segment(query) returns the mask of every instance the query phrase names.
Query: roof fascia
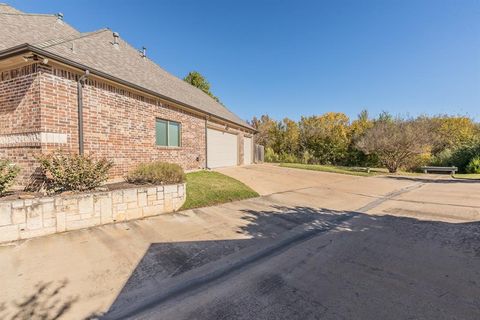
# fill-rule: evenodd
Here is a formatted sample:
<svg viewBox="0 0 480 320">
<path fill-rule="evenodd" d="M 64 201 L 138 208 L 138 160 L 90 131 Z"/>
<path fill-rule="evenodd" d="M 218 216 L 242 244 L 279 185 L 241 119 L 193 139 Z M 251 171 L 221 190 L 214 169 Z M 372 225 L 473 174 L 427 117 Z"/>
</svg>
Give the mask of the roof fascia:
<svg viewBox="0 0 480 320">
<path fill-rule="evenodd" d="M 89 67 L 85 65 L 71 60 L 26 43 L 4 50 L 0 51 L 0 59 L 2 59 L 17 55 L 22 53 L 29 52 L 35 53 L 44 57 L 49 58 L 83 71 L 88 70 L 92 74 L 126 86 L 159 98 L 183 107 L 220 120 L 250 131 L 257 132 L 257 130 L 242 125 L 229 120 L 204 111 L 198 108 L 161 94 L 132 83 L 110 75 L 106 73 Z"/>
</svg>

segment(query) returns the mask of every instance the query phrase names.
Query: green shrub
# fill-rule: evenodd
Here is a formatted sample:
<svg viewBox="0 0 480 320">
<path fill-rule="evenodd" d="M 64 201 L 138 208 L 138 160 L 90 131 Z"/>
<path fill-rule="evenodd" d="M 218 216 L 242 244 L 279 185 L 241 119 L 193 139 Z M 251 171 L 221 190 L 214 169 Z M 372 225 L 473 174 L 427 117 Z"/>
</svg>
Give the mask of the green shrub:
<svg viewBox="0 0 480 320">
<path fill-rule="evenodd" d="M 10 187 L 16 177 L 20 171 L 20 168 L 10 162 L 11 161 L 5 160 L 1 160 L 0 158 L 0 195 L 1 195 L 6 191 L 8 187 Z"/>
<path fill-rule="evenodd" d="M 455 150 L 452 154 L 450 160 L 447 165 L 457 166 L 460 172 L 467 172 L 467 167 L 472 160 L 477 157 L 480 157 L 480 143 L 477 144 L 465 145 Z"/>
<path fill-rule="evenodd" d="M 313 155 L 307 150 L 305 150 L 301 155 L 301 163 L 306 164 L 308 164 L 312 163 L 313 159 Z"/>
<path fill-rule="evenodd" d="M 424 166 L 425 166 L 432 162 L 432 158 L 431 154 L 428 152 L 416 156 L 411 159 L 403 168 L 404 169 L 408 172 L 418 172 L 420 173 L 424 171 L 420 168 Z"/>
<path fill-rule="evenodd" d="M 265 162 L 272 162 L 276 163 L 280 162 L 285 163 L 295 163 L 299 162 L 299 160 L 295 155 L 285 152 L 284 151 L 279 154 L 275 153 L 275 151 L 271 148 L 266 148 L 265 151 Z"/>
<path fill-rule="evenodd" d="M 84 156 L 75 154 L 71 154 L 53 153 L 55 154 L 41 156 L 37 158 L 40 163 L 45 175 L 46 189 L 53 192 L 64 191 L 84 191 L 91 190 L 99 186 L 108 179 L 108 171 L 112 168 L 113 163 L 105 159 L 96 160 L 89 156 Z"/>
<path fill-rule="evenodd" d="M 447 148 L 441 151 L 437 154 L 432 157 L 430 164 L 436 166 L 451 166 L 452 164 L 452 155 L 453 153 L 452 149 Z"/>
<path fill-rule="evenodd" d="M 184 182 L 186 178 L 183 169 L 179 165 L 170 163 L 161 162 L 157 162 L 145 163 L 140 164 L 126 176 L 126 181 L 131 183 L 140 184 L 173 184 L 180 183 Z"/>
<path fill-rule="evenodd" d="M 466 172 L 469 173 L 476 174 L 480 174 L 480 156 L 476 156 L 470 161 L 466 168 Z"/>
<path fill-rule="evenodd" d="M 265 150 L 265 154 L 264 156 L 265 162 L 279 162 L 279 155 L 275 153 L 273 149 L 268 147 Z"/>
<path fill-rule="evenodd" d="M 296 156 L 283 152 L 279 155 L 279 162 L 286 163 L 295 163 L 299 162 Z"/>
</svg>

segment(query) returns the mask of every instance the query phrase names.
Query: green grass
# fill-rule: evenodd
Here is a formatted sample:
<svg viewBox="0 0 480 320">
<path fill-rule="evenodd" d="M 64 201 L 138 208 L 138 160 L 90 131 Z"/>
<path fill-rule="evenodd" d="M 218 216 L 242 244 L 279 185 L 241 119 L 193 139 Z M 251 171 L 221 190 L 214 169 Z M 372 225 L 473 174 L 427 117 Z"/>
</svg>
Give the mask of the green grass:
<svg viewBox="0 0 480 320">
<path fill-rule="evenodd" d="M 345 174 L 360 176 L 371 176 L 381 174 L 385 174 L 384 170 L 378 169 L 371 169 L 370 173 L 365 172 L 361 171 L 357 168 L 345 167 L 338 166 L 318 165 L 303 164 L 293 163 L 281 163 L 279 167 L 282 167 L 301 169 L 327 172 Z"/>
<path fill-rule="evenodd" d="M 200 171 L 186 174 L 187 188 L 186 201 L 181 210 L 210 206 L 223 203 L 250 198 L 259 196 L 259 194 L 241 182 L 237 180 L 217 172 L 207 171 Z"/>
<path fill-rule="evenodd" d="M 465 179 L 480 180 L 480 174 L 456 174 L 455 173 L 454 178 L 461 179 Z"/>
<path fill-rule="evenodd" d="M 335 173 L 346 174 L 358 176 L 363 176 L 386 175 L 390 175 L 387 169 L 383 168 L 371 168 L 370 173 L 365 172 L 358 169 L 360 168 L 338 166 L 320 165 L 303 164 L 295 163 L 280 163 L 279 166 L 283 167 L 301 169 L 308 170 L 328 172 Z M 480 174 L 455 174 L 453 178 L 462 179 L 480 180 Z M 425 175 L 420 172 L 411 172 L 399 171 L 396 175 L 418 176 Z"/>
</svg>

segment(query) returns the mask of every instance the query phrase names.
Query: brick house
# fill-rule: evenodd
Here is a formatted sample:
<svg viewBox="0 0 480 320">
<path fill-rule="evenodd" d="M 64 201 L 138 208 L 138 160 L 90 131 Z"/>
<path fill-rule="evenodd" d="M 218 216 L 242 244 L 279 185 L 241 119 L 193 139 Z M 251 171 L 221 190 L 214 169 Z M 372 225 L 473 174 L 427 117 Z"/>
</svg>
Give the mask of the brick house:
<svg viewBox="0 0 480 320">
<path fill-rule="evenodd" d="M 60 150 L 71 152 L 81 152 L 111 159 L 115 164 L 111 174 L 112 179 L 121 178 L 137 163 L 157 160 L 178 163 L 186 170 L 248 164 L 252 162 L 254 129 L 229 110 L 201 91 L 165 71 L 147 57 L 145 50 L 139 51 L 120 38 L 118 34 L 107 29 L 84 33 L 79 32 L 65 22 L 62 14 L 50 15 L 24 13 L 6 4 L 0 4 L 0 158 L 10 159 L 22 167 L 22 173 L 18 184 L 25 185 L 38 167 L 35 161 L 35 155 Z"/>
</svg>

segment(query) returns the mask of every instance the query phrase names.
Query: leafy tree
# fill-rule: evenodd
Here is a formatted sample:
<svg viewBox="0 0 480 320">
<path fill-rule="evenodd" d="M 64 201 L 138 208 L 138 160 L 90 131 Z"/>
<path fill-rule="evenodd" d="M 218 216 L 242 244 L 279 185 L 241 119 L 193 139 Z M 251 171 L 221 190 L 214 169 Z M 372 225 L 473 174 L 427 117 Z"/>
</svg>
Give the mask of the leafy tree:
<svg viewBox="0 0 480 320">
<path fill-rule="evenodd" d="M 301 146 L 303 151 L 307 151 L 312 154 L 316 162 L 323 164 L 339 164 L 344 161 L 346 156 L 350 139 L 349 136 L 349 119 L 345 114 L 341 113 L 329 112 L 320 116 L 302 117 L 299 124 L 301 136 Z"/>
<path fill-rule="evenodd" d="M 299 151 L 300 133 L 299 127 L 297 123 L 291 119 L 285 118 L 282 123 L 281 127 L 282 139 L 282 151 L 290 155 L 297 155 L 298 151 Z"/>
<path fill-rule="evenodd" d="M 431 129 L 426 121 L 418 120 L 389 119 L 382 121 L 377 121 L 356 144 L 357 148 L 368 154 L 376 154 L 383 165 L 388 169 L 390 173 L 395 173 L 399 168 L 408 166 L 413 162 L 417 160 L 417 157 L 429 151 L 431 143 Z"/>
<path fill-rule="evenodd" d="M 447 116 L 439 116 L 432 118 L 426 118 L 426 121 L 431 121 L 434 135 L 435 135 L 435 147 L 433 151 L 435 154 L 446 149 L 455 149 L 471 143 L 479 133 L 477 124 L 469 117 L 457 116 Z"/>
<path fill-rule="evenodd" d="M 196 71 L 191 71 L 183 80 L 192 85 L 198 88 L 207 94 L 211 97 L 218 102 L 220 102 L 219 98 L 214 95 L 210 90 L 210 84 L 203 75 Z"/>
<path fill-rule="evenodd" d="M 291 162 L 314 163 L 357 166 L 375 166 L 382 164 L 395 172 L 400 167 L 407 169 L 413 169 L 425 164 L 442 165 L 456 165 L 463 173 L 471 160 L 480 155 L 480 125 L 468 117 L 454 116 L 438 116 L 434 117 L 422 116 L 415 119 L 406 119 L 396 118 L 387 112 L 382 112 L 375 120 L 369 117 L 368 111 L 364 110 L 351 123 L 345 114 L 332 112 L 316 116 L 303 117 L 297 122 L 287 118 L 277 121 L 266 115 L 253 119 L 250 124 L 258 130 L 257 142 L 268 148 L 269 158 L 276 162 Z"/>
<path fill-rule="evenodd" d="M 363 152 L 356 147 L 356 144 L 374 124 L 374 121 L 370 119 L 369 115 L 367 110 L 362 110 L 358 116 L 356 120 L 351 122 L 349 130 L 350 140 L 348 148 L 348 155 L 345 164 L 356 166 L 354 165 L 369 166 L 375 165 L 379 162 L 375 154 L 368 155 Z"/>
<path fill-rule="evenodd" d="M 278 134 L 277 122 L 269 117 L 268 115 L 263 115 L 259 118 L 254 117 L 251 122 L 250 120 L 250 125 L 258 131 L 255 138 L 256 142 L 261 145 L 265 146 L 265 148 L 272 148 L 278 138 L 277 136 Z"/>
<path fill-rule="evenodd" d="M 387 111 L 382 111 L 379 115 L 377 120 L 376 118 L 376 122 L 390 122 L 394 120 L 393 116 Z"/>
</svg>

